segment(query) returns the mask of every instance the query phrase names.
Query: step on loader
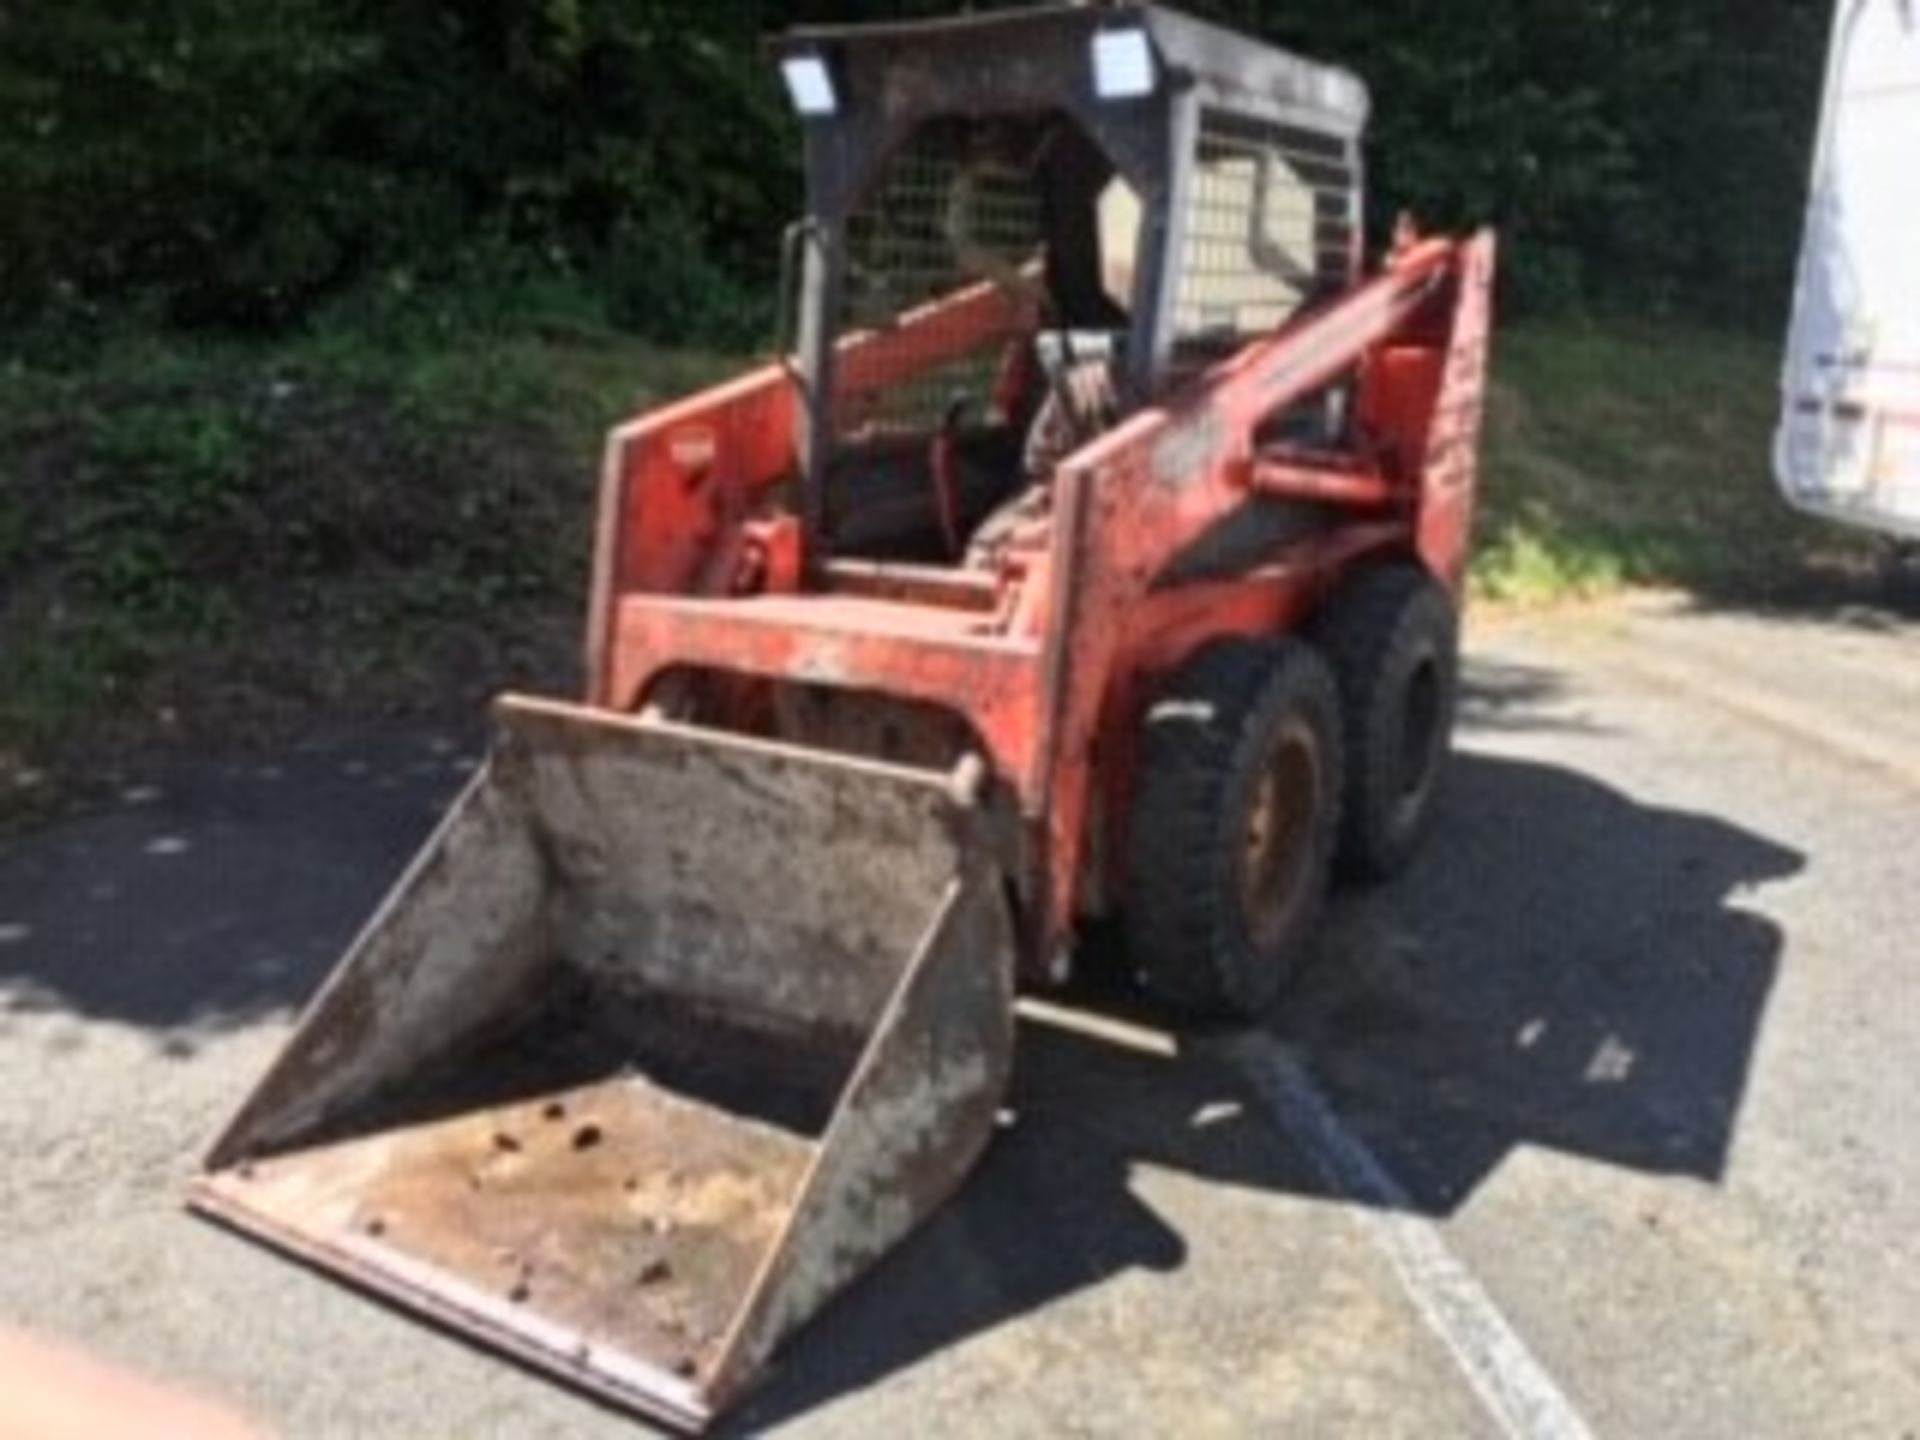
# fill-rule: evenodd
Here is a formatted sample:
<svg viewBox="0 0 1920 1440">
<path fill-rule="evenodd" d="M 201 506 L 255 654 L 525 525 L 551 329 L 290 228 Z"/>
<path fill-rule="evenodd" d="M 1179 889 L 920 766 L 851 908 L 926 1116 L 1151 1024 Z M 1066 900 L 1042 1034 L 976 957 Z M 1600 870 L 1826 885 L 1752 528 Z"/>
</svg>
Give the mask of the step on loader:
<svg viewBox="0 0 1920 1440">
<path fill-rule="evenodd" d="M 208 1157 L 191 1203 L 239 1230 L 641 1413 L 696 1429 L 740 1396 L 789 1334 L 950 1196 L 990 1142 L 1010 1067 L 1016 989 L 1064 983 L 1088 921 L 1107 920 L 1139 981 L 1196 1018 L 1259 1016 L 1307 952 L 1332 872 L 1379 877 L 1405 864 L 1428 823 L 1447 748 L 1488 339 L 1493 240 L 1422 239 L 1404 222 L 1380 265 L 1365 265 L 1361 145 L 1369 96 L 1356 78 L 1151 5 L 1118 4 L 795 31 L 774 46 L 807 148 L 808 214 L 786 236 L 782 355 L 762 370 L 619 427 L 606 450 L 582 703 L 502 698 L 486 764 L 359 937 Z"/>
</svg>

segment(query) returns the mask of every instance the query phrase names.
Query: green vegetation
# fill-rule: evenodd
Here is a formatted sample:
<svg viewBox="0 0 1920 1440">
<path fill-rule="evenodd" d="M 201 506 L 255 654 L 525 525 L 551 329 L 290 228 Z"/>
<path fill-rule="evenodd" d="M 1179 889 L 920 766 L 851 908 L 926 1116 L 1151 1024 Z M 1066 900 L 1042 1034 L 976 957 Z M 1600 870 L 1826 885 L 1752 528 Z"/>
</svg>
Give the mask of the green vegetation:
<svg viewBox="0 0 1920 1440">
<path fill-rule="evenodd" d="M 0 321 L 46 317 L 84 328 L 136 313 L 168 326 L 266 331 L 298 324 L 339 294 L 540 278 L 592 287 L 631 329 L 678 336 L 759 328 L 758 272 L 774 254 L 773 218 L 793 208 L 797 152 L 758 51 L 755 6 L 663 0 L 277 0 L 63 0 L 58 4 L 0 3 L 0 267 Z"/>
<path fill-rule="evenodd" d="M 1490 402 L 1476 584 L 1481 593 L 1495 600 L 1534 603 L 1600 593 L 1628 584 L 1672 585 L 1719 597 L 1780 598 L 1870 573 L 1878 551 L 1874 542 L 1790 511 L 1774 489 L 1768 452 L 1778 407 L 1778 343 L 1675 324 L 1659 326 L 1560 324 L 1516 326 L 1496 337 L 1495 381 Z"/>
<path fill-rule="evenodd" d="M 321 713 L 388 711 L 478 700 L 502 682 L 566 685 L 585 582 L 599 445 L 608 424 L 652 400 L 705 383 L 722 363 L 696 353 L 667 352 L 607 327 L 576 297 L 530 292 L 469 305 L 451 297 L 325 315 L 304 335 L 279 343 L 185 340 L 140 331 L 106 339 L 80 362 L 0 367 L 0 789 L 9 765 L 85 742 L 176 731 L 226 733 Z"/>
<path fill-rule="evenodd" d="M 798 204 L 797 136 L 760 49 L 760 36 L 795 22 L 953 13 L 963 0 L 372 0 L 0 0 L 0 319 L 38 315 L 85 327 L 134 310 L 167 324 L 271 331 L 299 322 L 334 296 L 369 287 L 433 287 L 475 272 L 556 278 L 594 290 L 622 326 L 664 341 L 762 336 L 778 232 Z M 1506 233 L 1509 297 L 1538 310 L 1635 308 L 1771 320 L 1784 299 L 1804 185 L 1829 0 L 1477 0 L 1469 7 L 1422 0 L 1184 0 L 1186 8 L 1355 69 L 1375 94 L 1372 215 L 1378 236 L 1405 205 L 1435 224 L 1493 221 Z"/>
</svg>

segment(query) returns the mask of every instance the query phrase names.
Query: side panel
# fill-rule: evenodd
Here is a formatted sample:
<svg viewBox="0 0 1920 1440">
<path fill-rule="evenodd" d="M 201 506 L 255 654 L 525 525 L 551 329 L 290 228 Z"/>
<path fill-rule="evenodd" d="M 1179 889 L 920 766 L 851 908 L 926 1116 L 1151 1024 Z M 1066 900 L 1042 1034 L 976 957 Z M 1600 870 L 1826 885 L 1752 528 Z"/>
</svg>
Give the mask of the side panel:
<svg viewBox="0 0 1920 1440">
<path fill-rule="evenodd" d="M 1775 472 L 1788 501 L 1802 508 L 1888 533 L 1920 538 L 1920 285 L 1915 284 L 1915 216 L 1920 210 L 1920 10 L 1905 0 L 1841 0 L 1837 12 L 1783 383 L 1783 412 L 1775 444 Z"/>
<path fill-rule="evenodd" d="M 1437 393 L 1426 429 L 1417 535 L 1418 552 L 1429 570 L 1458 592 L 1465 579 L 1479 471 L 1480 442 L 1489 362 L 1496 244 L 1493 234 L 1483 231 L 1463 246 L 1455 285 L 1453 317 Z"/>
<path fill-rule="evenodd" d="M 722 580 L 724 553 L 750 511 L 756 494 L 790 475 L 793 467 L 797 410 L 793 380 L 783 368 L 773 364 L 730 383 L 644 415 L 613 431 L 608 438 L 602 474 L 586 646 L 587 700 L 607 704 L 613 625 L 619 595 L 635 592 L 700 593 Z"/>
<path fill-rule="evenodd" d="M 715 1402 L 724 1405 L 761 1367 L 781 1342 L 951 1196 L 988 1146 L 1010 1074 L 1014 1047 L 1013 938 L 1006 907 L 991 874 L 979 868 L 955 885 L 875 1030 L 827 1130 L 780 1243 L 768 1260 L 728 1341 L 727 1356 L 712 1380 Z"/>
</svg>

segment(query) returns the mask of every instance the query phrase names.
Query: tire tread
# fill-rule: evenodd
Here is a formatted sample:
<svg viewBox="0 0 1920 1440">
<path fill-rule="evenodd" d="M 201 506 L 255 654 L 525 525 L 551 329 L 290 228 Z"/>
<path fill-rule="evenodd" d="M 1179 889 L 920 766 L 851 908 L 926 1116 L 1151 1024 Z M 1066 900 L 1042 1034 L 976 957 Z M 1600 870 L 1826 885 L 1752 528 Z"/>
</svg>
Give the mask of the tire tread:
<svg viewBox="0 0 1920 1440">
<path fill-rule="evenodd" d="M 1250 1018 L 1272 997 L 1250 996 L 1233 914 L 1224 887 L 1222 847 L 1238 839 L 1225 833 L 1237 783 L 1248 761 L 1247 748 L 1258 743 L 1272 706 L 1315 695 L 1334 718 L 1323 727 L 1331 773 L 1321 869 L 1329 869 L 1340 788 L 1338 703 L 1333 679 L 1321 658 L 1299 639 L 1235 640 L 1209 645 L 1181 670 L 1149 711 L 1132 815 L 1126 911 L 1128 952 L 1145 987 L 1163 1001 L 1198 1018 Z M 1320 875 L 1298 930 L 1310 934 L 1327 877 Z"/>
</svg>

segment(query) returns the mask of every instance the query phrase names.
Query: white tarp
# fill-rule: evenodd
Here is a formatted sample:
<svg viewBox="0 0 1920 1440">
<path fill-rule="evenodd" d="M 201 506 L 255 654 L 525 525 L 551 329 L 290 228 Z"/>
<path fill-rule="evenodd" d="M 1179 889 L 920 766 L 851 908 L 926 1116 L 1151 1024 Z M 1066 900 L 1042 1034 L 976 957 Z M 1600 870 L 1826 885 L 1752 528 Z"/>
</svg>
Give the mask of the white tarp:
<svg viewBox="0 0 1920 1440">
<path fill-rule="evenodd" d="M 1775 472 L 1789 500 L 1803 508 L 1891 533 L 1920 538 L 1920 0 L 1839 0 L 1784 377 L 1783 413 L 1775 448 Z"/>
</svg>

